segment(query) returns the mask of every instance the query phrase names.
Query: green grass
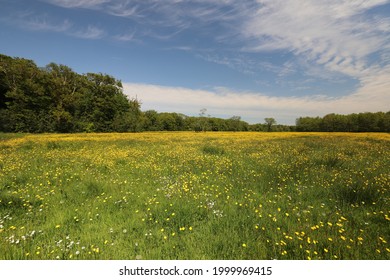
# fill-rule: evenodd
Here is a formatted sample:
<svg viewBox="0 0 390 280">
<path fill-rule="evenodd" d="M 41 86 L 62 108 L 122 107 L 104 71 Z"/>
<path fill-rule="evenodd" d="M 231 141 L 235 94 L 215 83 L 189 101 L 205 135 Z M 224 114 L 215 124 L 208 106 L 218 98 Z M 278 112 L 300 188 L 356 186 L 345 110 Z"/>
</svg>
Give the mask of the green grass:
<svg viewBox="0 0 390 280">
<path fill-rule="evenodd" d="M 388 134 L 244 133 L 143 133 L 139 134 L 110 134 L 44 135 L 0 134 L 0 259 L 269 259 L 390 259 L 390 173 L 390 143 Z"/>
</svg>

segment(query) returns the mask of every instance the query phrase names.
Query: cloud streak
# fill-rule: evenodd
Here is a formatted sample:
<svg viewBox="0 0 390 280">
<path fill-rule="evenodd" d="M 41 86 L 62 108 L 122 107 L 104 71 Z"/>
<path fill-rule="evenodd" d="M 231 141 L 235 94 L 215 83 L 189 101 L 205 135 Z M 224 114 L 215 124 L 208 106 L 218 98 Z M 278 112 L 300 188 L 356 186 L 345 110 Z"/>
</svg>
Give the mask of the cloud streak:
<svg viewBox="0 0 390 280">
<path fill-rule="evenodd" d="M 103 38 L 107 34 L 104 30 L 95 26 L 91 25 L 84 27 L 74 24 L 71 20 L 67 19 L 60 20 L 56 19 L 52 16 L 45 14 L 39 14 L 32 12 L 19 12 L 14 14 L 7 19 L 8 22 L 16 25 L 22 28 L 40 32 L 47 32 L 62 33 L 67 35 L 84 39 L 99 39 Z"/>
</svg>

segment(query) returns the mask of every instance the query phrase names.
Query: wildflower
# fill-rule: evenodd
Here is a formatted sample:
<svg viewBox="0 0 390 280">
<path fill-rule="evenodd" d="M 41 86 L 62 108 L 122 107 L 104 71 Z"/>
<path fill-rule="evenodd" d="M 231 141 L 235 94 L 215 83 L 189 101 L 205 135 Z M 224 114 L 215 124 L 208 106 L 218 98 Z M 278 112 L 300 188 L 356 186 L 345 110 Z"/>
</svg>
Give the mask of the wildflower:
<svg viewBox="0 0 390 280">
<path fill-rule="evenodd" d="M 379 237 L 379 238 L 382 242 L 382 243 L 386 244 L 387 242 L 383 237 Z"/>
<path fill-rule="evenodd" d="M 55 227 L 56 229 L 60 228 L 60 225 L 56 225 Z"/>
<path fill-rule="evenodd" d="M 248 245 L 244 243 L 243 242 L 242 247 L 246 248 L 247 246 Z"/>
</svg>

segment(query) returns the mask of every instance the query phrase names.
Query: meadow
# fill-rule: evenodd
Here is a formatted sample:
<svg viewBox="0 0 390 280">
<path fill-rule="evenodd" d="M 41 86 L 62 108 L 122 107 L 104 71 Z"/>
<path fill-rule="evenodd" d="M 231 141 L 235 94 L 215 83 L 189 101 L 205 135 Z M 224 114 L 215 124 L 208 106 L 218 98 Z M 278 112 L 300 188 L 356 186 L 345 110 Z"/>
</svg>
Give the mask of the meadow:
<svg viewBox="0 0 390 280">
<path fill-rule="evenodd" d="M 229 133 L 162 132 L 158 133 L 110 134 L 0 134 L 0 260 L 49 259 L 127 259 L 131 260 L 142 259 L 230 259 L 234 260 L 255 259 L 333 260 L 348 259 L 390 259 L 390 134 L 369 133 L 352 134 L 344 133 Z"/>
</svg>

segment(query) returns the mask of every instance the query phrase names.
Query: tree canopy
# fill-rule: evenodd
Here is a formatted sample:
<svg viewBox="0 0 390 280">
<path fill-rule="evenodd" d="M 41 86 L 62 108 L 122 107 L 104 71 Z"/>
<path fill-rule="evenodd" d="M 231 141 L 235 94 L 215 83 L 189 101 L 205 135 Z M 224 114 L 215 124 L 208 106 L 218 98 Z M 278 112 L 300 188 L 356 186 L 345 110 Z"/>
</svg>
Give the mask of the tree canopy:
<svg viewBox="0 0 390 280">
<path fill-rule="evenodd" d="M 43 68 L 39 68 L 33 61 L 20 58 L 13 58 L 0 54 L 0 131 L 15 132 L 71 132 L 94 131 L 98 132 L 115 131 L 137 131 L 137 126 L 133 125 L 139 121 L 141 114 L 139 101 L 135 99 L 129 99 L 123 92 L 121 82 L 111 76 L 104 74 L 89 73 L 80 75 L 67 66 L 51 63 Z"/>
<path fill-rule="evenodd" d="M 390 111 L 386 113 L 382 112 L 373 113 L 369 112 L 356 114 L 343 115 L 337 114 L 330 114 L 326 115 L 322 118 L 318 117 L 301 117 L 297 119 L 296 124 L 296 131 L 307 131 L 330 132 L 390 132 Z"/>
</svg>

